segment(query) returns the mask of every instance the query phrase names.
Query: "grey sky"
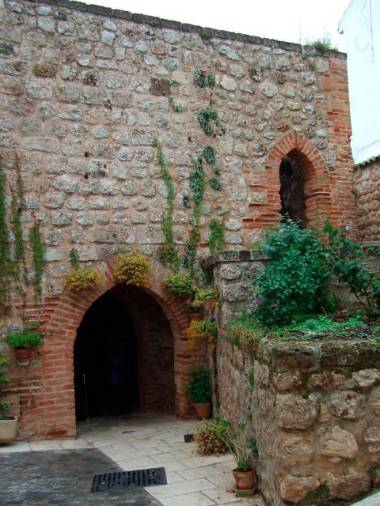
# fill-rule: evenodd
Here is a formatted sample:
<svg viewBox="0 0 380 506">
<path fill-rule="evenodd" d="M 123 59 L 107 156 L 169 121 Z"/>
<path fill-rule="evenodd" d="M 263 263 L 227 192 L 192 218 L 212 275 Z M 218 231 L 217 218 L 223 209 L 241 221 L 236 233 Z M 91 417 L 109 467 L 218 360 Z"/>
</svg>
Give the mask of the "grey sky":
<svg viewBox="0 0 380 506">
<path fill-rule="evenodd" d="M 335 46 L 344 49 L 342 36 L 337 34 L 337 25 L 350 0 L 209 0 L 191 0 L 186 2 L 179 0 L 84 0 L 88 3 L 106 6 L 195 24 L 282 40 L 297 42 L 318 39 L 328 34 Z"/>
</svg>

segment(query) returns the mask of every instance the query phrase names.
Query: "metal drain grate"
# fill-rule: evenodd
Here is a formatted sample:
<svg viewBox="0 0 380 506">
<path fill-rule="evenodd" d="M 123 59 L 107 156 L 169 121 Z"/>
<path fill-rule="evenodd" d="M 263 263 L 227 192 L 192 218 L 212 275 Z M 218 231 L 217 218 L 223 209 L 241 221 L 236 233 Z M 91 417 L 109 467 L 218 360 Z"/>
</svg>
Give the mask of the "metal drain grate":
<svg viewBox="0 0 380 506">
<path fill-rule="evenodd" d="M 153 468 L 151 469 L 136 470 L 130 471 L 99 474 L 95 475 L 92 483 L 91 492 L 97 492 L 106 491 L 112 489 L 123 489 L 131 485 L 136 485 L 141 487 L 167 484 L 166 474 L 164 468 Z"/>
<path fill-rule="evenodd" d="M 194 438 L 193 440 L 193 435 L 192 433 L 190 434 L 184 434 L 184 442 L 187 443 L 193 442 Z"/>
</svg>

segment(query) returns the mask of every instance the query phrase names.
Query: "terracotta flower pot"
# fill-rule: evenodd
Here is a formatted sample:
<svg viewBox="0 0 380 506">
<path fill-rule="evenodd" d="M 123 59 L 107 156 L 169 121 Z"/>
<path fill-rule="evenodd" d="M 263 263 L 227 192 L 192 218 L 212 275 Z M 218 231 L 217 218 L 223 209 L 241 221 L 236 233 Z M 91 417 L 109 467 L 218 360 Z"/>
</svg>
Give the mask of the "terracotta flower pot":
<svg viewBox="0 0 380 506">
<path fill-rule="evenodd" d="M 254 491 L 256 488 L 257 479 L 256 470 L 252 469 L 245 471 L 239 471 L 238 469 L 234 469 L 233 474 L 235 478 L 237 490 L 250 490 Z"/>
<path fill-rule="evenodd" d="M 16 359 L 20 366 L 21 365 L 27 365 L 30 363 L 32 355 L 32 350 L 29 348 L 15 348 L 14 351 Z"/>
<path fill-rule="evenodd" d="M 212 403 L 209 402 L 205 403 L 194 403 L 194 407 L 196 412 L 199 419 L 206 419 L 210 418 L 211 414 L 211 404 Z"/>
<path fill-rule="evenodd" d="M 16 417 L 12 418 L 0 419 L 0 444 L 6 444 L 14 441 L 16 437 L 17 429 L 17 418 Z"/>
</svg>

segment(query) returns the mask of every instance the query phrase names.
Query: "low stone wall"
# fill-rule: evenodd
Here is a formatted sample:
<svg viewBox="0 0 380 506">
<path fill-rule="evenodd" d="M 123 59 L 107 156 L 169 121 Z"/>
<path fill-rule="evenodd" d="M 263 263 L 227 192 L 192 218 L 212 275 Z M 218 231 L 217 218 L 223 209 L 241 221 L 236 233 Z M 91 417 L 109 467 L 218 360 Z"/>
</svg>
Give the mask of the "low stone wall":
<svg viewBox="0 0 380 506">
<path fill-rule="evenodd" d="M 274 506 L 289 504 L 338 504 L 340 500 L 351 500 L 368 492 L 376 481 L 377 471 L 380 467 L 380 348 L 366 341 L 335 341 L 291 342 L 261 341 L 255 356 L 233 344 L 225 337 L 218 343 L 218 362 L 220 415 L 237 421 L 242 419 L 250 423 L 259 449 L 259 466 L 260 488 L 269 505 Z M 305 503 L 312 495 L 314 502 Z"/>
</svg>

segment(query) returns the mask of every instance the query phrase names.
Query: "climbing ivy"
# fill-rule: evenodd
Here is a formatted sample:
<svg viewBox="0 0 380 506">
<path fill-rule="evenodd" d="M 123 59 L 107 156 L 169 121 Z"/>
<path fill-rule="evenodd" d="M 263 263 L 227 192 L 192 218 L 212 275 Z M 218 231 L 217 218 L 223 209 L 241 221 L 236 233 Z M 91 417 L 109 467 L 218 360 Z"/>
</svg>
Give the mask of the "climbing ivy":
<svg viewBox="0 0 380 506">
<path fill-rule="evenodd" d="M 214 148 L 210 145 L 206 145 L 203 149 L 202 153 L 202 157 L 206 162 L 209 165 L 213 167 L 216 165 L 216 156 Z"/>
<path fill-rule="evenodd" d="M 24 195 L 24 188 L 18 164 L 16 161 L 16 169 L 17 175 L 16 186 L 16 190 L 12 190 L 11 205 L 11 220 L 15 244 L 14 249 L 13 274 L 16 281 L 20 281 L 20 273 L 22 267 L 23 269 L 23 274 L 24 282 L 26 279 L 26 274 L 25 257 L 22 224 L 22 213 L 25 208 Z"/>
<path fill-rule="evenodd" d="M 9 298 L 9 278 L 11 270 L 11 262 L 10 253 L 9 234 L 6 216 L 6 177 L 3 169 L 0 163 L 0 304 L 7 305 Z"/>
<path fill-rule="evenodd" d="M 80 258 L 78 250 L 74 248 L 72 248 L 69 253 L 69 260 L 70 264 L 74 270 L 78 270 L 80 265 Z"/>
<path fill-rule="evenodd" d="M 215 191 L 221 191 L 223 187 L 223 183 L 221 182 L 220 178 L 216 177 L 214 177 L 209 180 L 209 184 L 211 188 Z"/>
<path fill-rule="evenodd" d="M 209 234 L 208 245 L 210 252 L 214 254 L 219 252 L 223 250 L 224 246 L 224 226 L 222 221 L 218 219 L 215 219 L 210 222 L 209 227 L 210 232 Z"/>
<path fill-rule="evenodd" d="M 29 241 L 32 251 L 32 262 L 34 273 L 33 280 L 33 284 L 34 290 L 36 297 L 40 297 L 42 292 L 41 283 L 44 270 L 46 262 L 45 255 L 45 247 L 41 235 L 39 225 L 35 222 L 32 227 L 29 233 Z"/>
<path fill-rule="evenodd" d="M 169 267 L 174 271 L 178 271 L 180 262 L 178 251 L 174 241 L 173 222 L 173 217 L 175 194 L 175 190 L 168 167 L 166 159 L 160 141 L 156 140 L 155 145 L 157 149 L 158 160 L 161 171 L 161 175 L 167 190 L 167 210 L 162 222 L 162 228 L 165 244 L 160 248 L 159 255 L 161 263 Z"/>
<path fill-rule="evenodd" d="M 206 109 L 208 110 L 202 110 L 198 112 L 197 117 L 200 126 L 205 133 L 205 134 L 209 136 L 213 135 L 214 131 L 214 125 L 219 126 L 220 124 L 218 113 L 214 110 Z"/>
</svg>

